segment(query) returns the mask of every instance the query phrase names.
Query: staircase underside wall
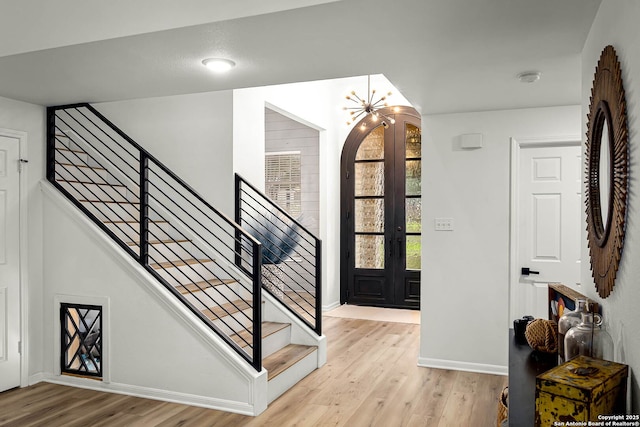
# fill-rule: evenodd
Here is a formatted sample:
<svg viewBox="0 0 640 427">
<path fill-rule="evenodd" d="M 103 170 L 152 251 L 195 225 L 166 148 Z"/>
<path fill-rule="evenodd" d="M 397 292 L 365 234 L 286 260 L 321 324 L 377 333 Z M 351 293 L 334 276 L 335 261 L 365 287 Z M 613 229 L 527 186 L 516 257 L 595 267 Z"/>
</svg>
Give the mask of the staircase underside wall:
<svg viewBox="0 0 640 427">
<path fill-rule="evenodd" d="M 266 370 L 257 373 L 201 323 L 193 321 L 195 317 L 172 297 L 166 298 L 168 292 L 159 284 L 150 279 L 143 269 L 138 266 L 49 184 L 43 182 L 44 200 L 44 325 L 44 372 L 42 378 L 52 381 L 153 398 L 180 402 L 253 415 L 260 413 L 266 408 Z M 58 304 L 67 296 L 108 299 L 108 323 L 104 325 L 104 365 L 105 377 L 103 381 L 83 380 L 59 375 L 59 337 L 55 326 L 59 319 Z"/>
</svg>

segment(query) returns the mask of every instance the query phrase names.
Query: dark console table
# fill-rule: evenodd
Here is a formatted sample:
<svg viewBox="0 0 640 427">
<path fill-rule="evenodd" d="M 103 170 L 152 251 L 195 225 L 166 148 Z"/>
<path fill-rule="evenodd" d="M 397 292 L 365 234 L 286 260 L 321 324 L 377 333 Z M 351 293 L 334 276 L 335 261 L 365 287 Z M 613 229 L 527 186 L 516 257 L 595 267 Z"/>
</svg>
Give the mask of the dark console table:
<svg viewBox="0 0 640 427">
<path fill-rule="evenodd" d="M 557 366 L 557 355 L 534 352 L 526 342 L 522 343 L 516 342 L 513 329 L 510 329 L 509 336 L 509 427 L 531 427 L 534 425 L 535 409 L 535 382 L 536 376 L 556 366 Z"/>
</svg>

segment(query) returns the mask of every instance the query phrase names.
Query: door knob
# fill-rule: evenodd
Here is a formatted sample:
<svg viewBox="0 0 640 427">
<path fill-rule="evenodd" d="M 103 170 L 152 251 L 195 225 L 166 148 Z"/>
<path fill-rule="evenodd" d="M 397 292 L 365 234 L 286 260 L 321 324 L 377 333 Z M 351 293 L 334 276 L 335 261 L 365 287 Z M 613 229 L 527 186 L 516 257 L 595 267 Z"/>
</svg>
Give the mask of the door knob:
<svg viewBox="0 0 640 427">
<path fill-rule="evenodd" d="M 525 276 L 527 276 L 531 274 L 540 274 L 540 272 L 538 271 L 534 271 L 527 267 L 522 267 L 521 270 L 521 274 Z"/>
</svg>

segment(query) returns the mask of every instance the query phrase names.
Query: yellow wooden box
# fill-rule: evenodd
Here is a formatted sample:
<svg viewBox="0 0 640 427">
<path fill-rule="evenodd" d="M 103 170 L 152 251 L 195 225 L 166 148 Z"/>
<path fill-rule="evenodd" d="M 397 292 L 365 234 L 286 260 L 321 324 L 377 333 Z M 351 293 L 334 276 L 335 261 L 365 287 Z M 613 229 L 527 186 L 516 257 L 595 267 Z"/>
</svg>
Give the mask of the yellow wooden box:
<svg viewBox="0 0 640 427">
<path fill-rule="evenodd" d="M 598 414 L 607 415 L 625 413 L 628 366 L 608 361 L 583 356 L 579 356 L 536 377 L 536 402 L 535 427 L 552 426 L 556 422 L 579 421 L 597 421 Z"/>
</svg>

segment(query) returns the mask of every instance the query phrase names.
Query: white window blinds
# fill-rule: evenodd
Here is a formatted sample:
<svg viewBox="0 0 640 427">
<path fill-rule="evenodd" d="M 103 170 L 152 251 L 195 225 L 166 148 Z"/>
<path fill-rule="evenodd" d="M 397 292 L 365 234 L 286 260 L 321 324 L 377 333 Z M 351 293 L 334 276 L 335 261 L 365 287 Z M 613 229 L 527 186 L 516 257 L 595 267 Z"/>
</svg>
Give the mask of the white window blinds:
<svg viewBox="0 0 640 427">
<path fill-rule="evenodd" d="M 288 213 L 295 218 L 301 215 L 301 156 L 300 152 L 275 152 L 273 153 L 265 153 L 265 191 L 267 196 Z"/>
</svg>

